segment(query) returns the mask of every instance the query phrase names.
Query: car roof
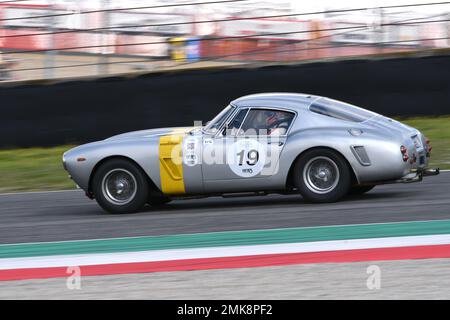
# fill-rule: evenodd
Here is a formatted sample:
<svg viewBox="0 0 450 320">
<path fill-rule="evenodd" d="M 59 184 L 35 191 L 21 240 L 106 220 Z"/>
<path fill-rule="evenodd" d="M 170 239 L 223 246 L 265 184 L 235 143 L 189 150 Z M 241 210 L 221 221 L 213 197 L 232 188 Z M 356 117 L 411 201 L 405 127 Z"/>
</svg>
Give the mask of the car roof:
<svg viewBox="0 0 450 320">
<path fill-rule="evenodd" d="M 306 109 L 315 99 L 320 98 L 320 96 L 298 93 L 263 93 L 259 94 L 253 94 L 244 96 L 239 98 L 232 101 L 231 104 L 237 107 L 274 107 L 296 109 Z"/>
</svg>

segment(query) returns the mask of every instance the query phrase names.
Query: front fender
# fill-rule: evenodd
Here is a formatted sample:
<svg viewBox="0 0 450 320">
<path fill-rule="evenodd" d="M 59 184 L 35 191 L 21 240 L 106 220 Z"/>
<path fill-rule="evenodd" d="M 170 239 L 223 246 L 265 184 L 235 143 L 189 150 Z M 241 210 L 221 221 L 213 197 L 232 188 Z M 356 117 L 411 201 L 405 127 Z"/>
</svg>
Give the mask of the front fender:
<svg viewBox="0 0 450 320">
<path fill-rule="evenodd" d="M 108 141 L 108 140 L 85 144 L 71 149 L 64 154 L 64 165 L 74 181 L 84 190 L 88 192 L 90 177 L 96 165 L 101 161 L 106 158 L 117 156 L 131 159 L 139 165 L 157 187 L 160 188 L 158 148 L 158 137 L 144 138 L 146 139 Z"/>
</svg>

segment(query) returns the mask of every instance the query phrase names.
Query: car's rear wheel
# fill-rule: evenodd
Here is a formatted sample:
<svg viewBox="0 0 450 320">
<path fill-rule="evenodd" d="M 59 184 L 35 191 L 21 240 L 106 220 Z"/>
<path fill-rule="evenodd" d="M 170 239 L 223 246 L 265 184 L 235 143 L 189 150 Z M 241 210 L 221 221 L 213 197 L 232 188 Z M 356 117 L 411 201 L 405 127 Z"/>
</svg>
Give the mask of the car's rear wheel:
<svg viewBox="0 0 450 320">
<path fill-rule="evenodd" d="M 376 186 L 374 185 L 368 185 L 366 186 L 355 186 L 351 187 L 348 194 L 351 195 L 361 195 L 365 193 L 370 191 L 371 190 Z"/>
<path fill-rule="evenodd" d="M 112 159 L 102 164 L 95 172 L 92 181 L 92 189 L 97 202 L 102 208 L 111 213 L 131 213 L 139 210 L 144 206 L 147 201 L 149 192 L 149 187 L 144 172 L 135 164 L 125 159 Z"/>
<path fill-rule="evenodd" d="M 294 182 L 296 187 L 304 198 L 307 201 L 320 203 L 337 201 L 347 194 L 351 185 L 351 174 L 349 166 L 344 158 L 338 153 L 332 150 L 320 148 L 308 151 L 296 160 L 294 168 Z"/>
</svg>

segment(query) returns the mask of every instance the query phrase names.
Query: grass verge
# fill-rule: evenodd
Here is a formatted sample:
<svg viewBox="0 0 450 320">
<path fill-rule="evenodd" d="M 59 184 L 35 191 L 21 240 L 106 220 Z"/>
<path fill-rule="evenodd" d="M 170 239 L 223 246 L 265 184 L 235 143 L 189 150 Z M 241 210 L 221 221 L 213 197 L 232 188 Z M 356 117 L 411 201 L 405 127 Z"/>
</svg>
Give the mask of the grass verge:
<svg viewBox="0 0 450 320">
<path fill-rule="evenodd" d="M 62 154 L 73 146 L 68 145 L 48 148 L 29 148 L 5 150 L 0 150 L 0 192 L 23 191 L 37 191 L 50 190 L 73 189 L 75 186 L 72 180 L 68 179 L 68 175 L 62 166 Z"/>
<path fill-rule="evenodd" d="M 431 156 L 430 167 L 438 167 L 441 169 L 450 169 L 450 116 L 444 116 L 440 117 L 415 118 L 403 119 L 399 119 L 400 121 L 421 131 L 431 142 L 432 149 Z"/>
</svg>

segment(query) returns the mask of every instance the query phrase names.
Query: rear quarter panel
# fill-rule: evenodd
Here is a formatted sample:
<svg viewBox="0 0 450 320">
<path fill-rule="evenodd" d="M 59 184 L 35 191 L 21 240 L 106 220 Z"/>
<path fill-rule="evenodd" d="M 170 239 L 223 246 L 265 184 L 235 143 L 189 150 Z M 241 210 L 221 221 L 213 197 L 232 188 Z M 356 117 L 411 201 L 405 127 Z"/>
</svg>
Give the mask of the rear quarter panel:
<svg viewBox="0 0 450 320">
<path fill-rule="evenodd" d="M 392 134 L 371 128 L 363 123 L 354 123 L 335 119 L 319 115 L 313 115 L 308 111 L 300 115 L 298 122 L 292 129 L 289 135 L 284 149 L 280 158 L 280 166 L 278 174 L 272 178 L 286 181 L 291 167 L 298 156 L 313 148 L 330 148 L 340 153 L 348 162 L 352 168 L 358 183 L 365 183 L 376 182 L 399 179 L 409 172 L 409 166 L 402 161 L 399 149 L 401 143 L 398 137 L 392 136 Z M 370 166 L 361 164 L 352 152 L 352 146 L 364 146 L 371 162 Z M 364 132 L 359 136 L 354 136 L 350 134 L 349 129 L 359 129 Z"/>
</svg>

